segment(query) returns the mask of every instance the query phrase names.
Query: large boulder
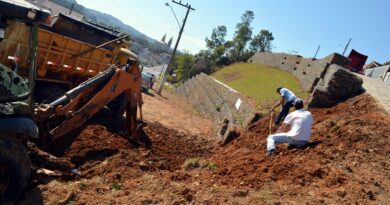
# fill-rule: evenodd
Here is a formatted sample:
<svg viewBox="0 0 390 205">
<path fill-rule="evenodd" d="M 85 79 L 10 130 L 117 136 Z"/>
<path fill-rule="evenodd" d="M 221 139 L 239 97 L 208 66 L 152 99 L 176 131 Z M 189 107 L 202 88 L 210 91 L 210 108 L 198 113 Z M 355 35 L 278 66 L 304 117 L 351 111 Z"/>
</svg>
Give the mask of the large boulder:
<svg viewBox="0 0 390 205">
<path fill-rule="evenodd" d="M 314 88 L 311 97 L 309 101 L 309 107 L 330 107 L 362 93 L 365 91 L 362 87 L 363 81 L 361 78 L 347 70 L 337 65 L 333 64 L 328 67 L 324 76 L 319 80 L 317 84 Z"/>
</svg>

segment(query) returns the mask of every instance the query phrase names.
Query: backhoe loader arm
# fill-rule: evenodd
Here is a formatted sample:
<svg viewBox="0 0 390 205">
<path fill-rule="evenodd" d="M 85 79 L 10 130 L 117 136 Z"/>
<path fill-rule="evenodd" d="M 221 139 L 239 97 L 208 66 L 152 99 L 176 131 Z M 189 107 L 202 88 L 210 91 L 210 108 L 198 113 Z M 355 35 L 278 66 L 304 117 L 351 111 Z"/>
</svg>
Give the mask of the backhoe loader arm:
<svg viewBox="0 0 390 205">
<path fill-rule="evenodd" d="M 80 127 L 89 120 L 89 119 L 115 99 L 122 94 L 124 94 L 124 99 L 120 98 L 120 99 L 125 101 L 125 106 L 127 122 L 127 131 L 131 138 L 137 139 L 137 129 L 139 129 L 142 122 L 137 121 L 137 108 L 139 108 L 141 117 L 142 96 L 141 91 L 141 80 L 142 80 L 138 62 L 134 61 L 130 61 L 130 63 L 122 69 L 118 68 L 114 69 L 114 72 L 107 81 L 102 81 L 97 84 L 92 85 L 73 96 L 71 100 L 62 100 L 60 104 L 60 99 L 65 99 L 66 96 L 61 97 L 58 101 L 53 102 L 49 109 L 47 109 L 46 115 L 47 117 L 49 112 L 50 117 L 45 120 L 47 122 L 62 117 L 66 119 L 48 132 L 49 137 L 45 137 L 47 142 L 43 143 L 47 145 L 54 141 L 64 137 L 72 131 Z M 77 87 L 67 93 L 76 93 Z"/>
</svg>

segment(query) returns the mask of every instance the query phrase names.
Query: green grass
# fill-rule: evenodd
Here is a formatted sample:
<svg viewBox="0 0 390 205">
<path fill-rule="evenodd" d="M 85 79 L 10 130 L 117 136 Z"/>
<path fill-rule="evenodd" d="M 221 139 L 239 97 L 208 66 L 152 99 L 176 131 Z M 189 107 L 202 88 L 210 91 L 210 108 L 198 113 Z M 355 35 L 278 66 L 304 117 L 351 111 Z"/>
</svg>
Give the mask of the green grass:
<svg viewBox="0 0 390 205">
<path fill-rule="evenodd" d="M 112 190 L 115 191 L 121 190 L 123 186 L 121 183 L 113 183 L 112 186 Z"/>
<path fill-rule="evenodd" d="M 271 104 L 281 98 L 276 92 L 276 88 L 280 86 L 285 87 L 293 91 L 299 98 L 305 99 L 308 97 L 308 93 L 301 90 L 299 83 L 293 75 L 285 71 L 275 68 L 273 68 L 258 64 L 239 63 L 224 68 L 212 74 L 213 77 L 231 87 L 244 95 L 253 99 L 258 104 L 258 108 L 270 107 Z"/>
<path fill-rule="evenodd" d="M 199 168 L 204 169 L 211 171 L 216 171 L 218 170 L 218 166 L 213 162 L 208 161 L 202 158 L 189 158 L 188 160 L 187 158 L 183 165 L 183 168 L 187 171 L 188 171 Z"/>
</svg>

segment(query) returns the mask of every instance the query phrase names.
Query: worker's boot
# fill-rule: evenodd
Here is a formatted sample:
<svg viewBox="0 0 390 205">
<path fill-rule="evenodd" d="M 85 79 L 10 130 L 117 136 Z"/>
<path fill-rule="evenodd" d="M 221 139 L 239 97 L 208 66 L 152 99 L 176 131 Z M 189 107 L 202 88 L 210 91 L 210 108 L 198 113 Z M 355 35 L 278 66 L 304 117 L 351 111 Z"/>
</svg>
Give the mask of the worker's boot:
<svg viewBox="0 0 390 205">
<path fill-rule="evenodd" d="M 293 144 L 288 144 L 287 148 L 288 150 L 299 149 L 303 149 L 307 146 L 307 142 L 306 144 L 297 145 Z"/>
<path fill-rule="evenodd" d="M 288 144 L 287 149 L 289 150 L 301 148 L 299 146 L 291 144 Z"/>
<path fill-rule="evenodd" d="M 271 149 L 267 151 L 266 155 L 268 156 L 272 156 L 276 155 L 276 149 Z"/>
</svg>

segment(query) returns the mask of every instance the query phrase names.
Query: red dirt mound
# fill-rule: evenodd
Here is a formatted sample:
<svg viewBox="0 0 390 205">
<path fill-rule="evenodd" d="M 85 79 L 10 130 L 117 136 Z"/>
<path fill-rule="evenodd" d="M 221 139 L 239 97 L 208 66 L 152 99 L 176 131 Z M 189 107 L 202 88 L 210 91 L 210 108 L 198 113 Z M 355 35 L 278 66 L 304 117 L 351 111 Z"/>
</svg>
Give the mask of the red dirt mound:
<svg viewBox="0 0 390 205">
<path fill-rule="evenodd" d="M 337 197 L 340 202 L 347 202 L 356 201 L 364 203 L 384 193 L 389 193 L 390 181 L 389 163 L 390 145 L 389 141 L 390 131 L 390 118 L 382 114 L 382 110 L 377 108 L 375 101 L 369 95 L 361 95 L 329 109 L 315 109 L 311 110 L 315 121 L 313 126 L 312 141 L 310 145 L 303 149 L 288 150 L 285 146 L 279 146 L 279 154 L 271 157 L 265 156 L 266 138 L 268 134 L 269 117 L 263 119 L 254 125 L 244 134 L 232 143 L 216 152 L 211 158 L 219 166 L 218 174 L 214 176 L 219 183 L 261 189 L 265 187 L 275 190 L 281 195 L 290 194 L 293 198 L 299 194 L 329 198 Z"/>
<path fill-rule="evenodd" d="M 125 176 L 134 177 L 142 173 L 142 169 L 150 171 L 157 170 L 165 170 L 172 171 L 179 168 L 187 158 L 196 157 L 205 157 L 209 155 L 212 148 L 209 141 L 201 136 L 192 135 L 167 128 L 158 123 L 150 123 L 143 129 L 152 142 L 151 149 L 141 148 L 136 148 L 125 138 L 117 134 L 109 132 L 106 127 L 99 125 L 91 125 L 84 129 L 76 140 L 66 151 L 63 157 L 69 159 L 82 174 L 84 177 L 103 176 L 115 172 L 122 172 L 126 170 Z M 139 172 L 138 174 L 128 172 L 133 169 Z M 104 166 L 99 166 L 104 160 Z"/>
</svg>

